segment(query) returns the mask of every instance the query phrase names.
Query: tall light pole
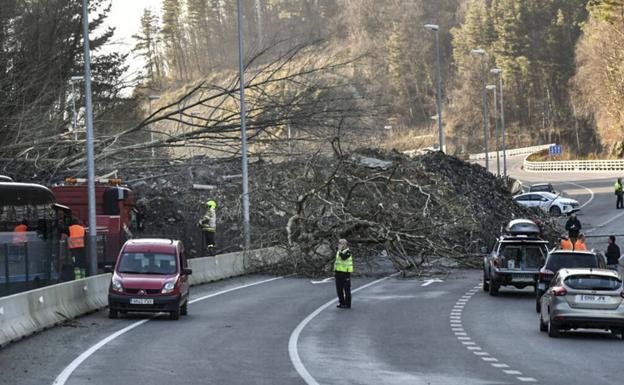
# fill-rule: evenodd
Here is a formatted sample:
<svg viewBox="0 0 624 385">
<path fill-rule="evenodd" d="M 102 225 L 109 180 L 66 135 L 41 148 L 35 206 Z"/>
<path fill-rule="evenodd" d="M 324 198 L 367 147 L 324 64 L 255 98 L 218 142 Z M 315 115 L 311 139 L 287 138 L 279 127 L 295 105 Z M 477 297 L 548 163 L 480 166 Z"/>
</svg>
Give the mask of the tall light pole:
<svg viewBox="0 0 624 385">
<path fill-rule="evenodd" d="M 499 81 L 500 105 L 500 115 L 502 131 L 502 140 L 503 162 L 503 175 L 506 179 L 507 175 L 506 148 L 506 134 L 504 114 L 503 84 L 502 74 L 502 70 L 498 68 L 494 68 L 489 71 L 498 77 Z"/>
<path fill-rule="evenodd" d="M 150 117 L 152 114 L 152 101 L 155 100 L 159 100 L 161 96 L 157 95 L 148 95 L 149 113 Z M 150 141 L 153 145 L 154 137 L 154 133 L 152 125 L 150 123 Z M 154 158 L 155 156 L 155 149 L 152 144 L 151 151 L 151 157 Z"/>
<path fill-rule="evenodd" d="M 86 126 L 87 177 L 88 207 L 88 226 L 87 247 L 89 263 L 89 274 L 93 275 L 97 274 L 97 234 L 96 211 L 95 188 L 94 143 L 92 104 L 91 69 L 90 62 L 89 30 L 88 11 L 88 0 L 82 0 L 83 12 L 83 37 L 84 59 L 85 100 Z"/>
<path fill-rule="evenodd" d="M 496 156 L 497 176 L 501 176 L 500 169 L 500 158 L 499 153 L 500 145 L 499 141 L 500 131 L 498 123 L 497 102 L 496 85 L 487 85 L 486 88 L 487 90 L 492 91 L 494 98 L 494 109 L 495 129 L 496 131 L 495 136 L 496 152 Z"/>
<path fill-rule="evenodd" d="M 435 32 L 436 52 L 437 78 L 437 115 L 438 125 L 439 143 L 440 151 L 444 153 L 444 135 L 442 123 L 442 107 L 441 84 L 440 45 L 439 42 L 439 26 L 435 24 L 426 24 L 423 26 L 427 29 Z"/>
<path fill-rule="evenodd" d="M 487 82 L 484 62 L 485 60 L 485 52 L 482 48 L 472 49 L 471 54 L 474 56 L 480 57 L 481 61 L 481 65 L 483 82 L 482 90 L 483 98 L 483 110 L 484 132 L 484 143 L 485 165 L 486 171 L 489 171 L 489 164 L 488 141 L 489 134 L 488 123 L 488 115 L 487 96 L 487 92 L 486 88 Z"/>
<path fill-rule="evenodd" d="M 79 81 L 83 81 L 84 80 L 84 76 L 72 76 L 70 79 L 71 88 L 72 94 L 72 130 L 74 134 L 74 140 L 78 140 L 77 129 L 77 115 L 75 101 L 76 101 L 74 83 Z"/>
<path fill-rule="evenodd" d="M 244 71 L 243 33 L 242 26 L 241 0 L 237 0 L 238 35 L 239 57 L 240 103 L 241 138 L 243 193 L 242 197 L 243 215 L 244 239 L 244 246 L 248 251 L 251 241 L 250 230 L 249 207 L 248 176 L 247 142 L 246 127 L 246 122 L 245 99 L 244 94 L 245 90 Z"/>
</svg>

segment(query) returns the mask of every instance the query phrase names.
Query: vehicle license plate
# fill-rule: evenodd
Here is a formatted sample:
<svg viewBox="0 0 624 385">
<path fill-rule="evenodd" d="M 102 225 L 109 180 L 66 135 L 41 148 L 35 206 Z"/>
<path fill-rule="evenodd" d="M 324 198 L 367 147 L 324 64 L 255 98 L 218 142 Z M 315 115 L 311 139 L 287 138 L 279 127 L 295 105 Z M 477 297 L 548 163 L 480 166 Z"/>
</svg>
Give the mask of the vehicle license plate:
<svg viewBox="0 0 624 385">
<path fill-rule="evenodd" d="M 512 281 L 521 282 L 529 282 L 533 281 L 533 277 L 528 275 L 517 274 L 513 274 L 512 277 Z"/>
<path fill-rule="evenodd" d="M 153 299 L 147 298 L 131 298 L 130 300 L 130 304 L 137 305 L 153 305 L 154 301 Z"/>
<path fill-rule="evenodd" d="M 607 301 L 607 299 L 605 296 L 587 295 L 582 295 L 580 296 L 580 300 L 581 302 L 598 303 L 603 303 Z"/>
</svg>

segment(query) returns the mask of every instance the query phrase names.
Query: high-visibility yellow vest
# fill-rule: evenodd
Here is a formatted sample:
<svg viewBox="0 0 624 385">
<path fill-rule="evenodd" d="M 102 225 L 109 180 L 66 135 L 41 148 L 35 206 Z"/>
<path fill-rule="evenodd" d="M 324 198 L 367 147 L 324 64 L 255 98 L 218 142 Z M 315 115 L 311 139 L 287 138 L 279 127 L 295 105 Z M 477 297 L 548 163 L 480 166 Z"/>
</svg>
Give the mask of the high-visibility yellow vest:
<svg viewBox="0 0 624 385">
<path fill-rule="evenodd" d="M 341 251 L 339 251 L 341 250 L 337 251 L 336 256 L 334 267 L 334 271 L 339 272 L 349 272 L 349 273 L 353 272 L 353 259 L 351 254 L 348 259 L 344 260 L 340 257 Z M 342 254 L 343 253 L 349 252 L 349 248 L 342 250 Z"/>
<path fill-rule="evenodd" d="M 71 225 L 69 228 L 69 232 L 70 234 L 67 242 L 70 249 L 77 248 L 84 248 L 85 244 L 84 245 L 85 228 L 80 225 Z"/>
<path fill-rule="evenodd" d="M 620 183 L 616 182 L 614 186 L 615 190 L 616 193 L 621 192 L 624 190 L 623 186 Z"/>
</svg>

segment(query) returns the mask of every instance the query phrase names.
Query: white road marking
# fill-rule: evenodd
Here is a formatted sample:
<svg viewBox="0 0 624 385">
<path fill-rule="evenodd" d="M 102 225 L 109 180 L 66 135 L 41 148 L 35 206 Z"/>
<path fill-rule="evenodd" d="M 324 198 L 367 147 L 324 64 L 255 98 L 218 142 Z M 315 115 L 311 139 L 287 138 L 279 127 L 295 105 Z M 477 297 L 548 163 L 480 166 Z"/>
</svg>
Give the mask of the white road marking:
<svg viewBox="0 0 624 385">
<path fill-rule="evenodd" d="M 519 380 L 523 382 L 537 382 L 537 379 L 530 377 L 515 377 Z"/>
<path fill-rule="evenodd" d="M 469 337 L 457 337 L 458 340 L 463 341 L 467 341 L 472 339 Z"/>
<path fill-rule="evenodd" d="M 305 319 L 300 322 L 290 335 L 288 346 L 288 350 L 290 359 L 297 372 L 307 385 L 313 385 L 320 385 L 307 370 L 300 357 L 298 351 L 298 340 L 301 333 L 308 323 L 324 310 L 330 306 L 336 303 L 336 299 L 332 299 L 324 304 L 308 315 Z M 397 273 L 374 281 L 359 287 L 352 291 L 353 294 L 397 275 L 399 274 Z"/>
<path fill-rule="evenodd" d="M 586 202 L 579 206 L 579 210 L 586 206 L 593 201 L 594 197 L 594 191 L 589 188 L 585 186 L 572 182 L 556 182 L 556 184 L 567 184 L 571 185 L 587 190 L 590 194 L 590 198 Z"/>
<path fill-rule="evenodd" d="M 133 329 L 146 323 L 153 318 L 149 318 L 134 323 L 114 333 L 103 339 L 75 358 L 57 377 L 53 383 L 53 385 L 64 385 L 76 369 L 87 359 L 105 345 Z M 189 304 L 227 293 L 249 287 L 271 282 L 282 278 L 284 277 L 277 277 L 235 287 L 217 292 L 189 301 Z"/>
<path fill-rule="evenodd" d="M 615 220 L 623 216 L 624 216 L 624 212 L 622 212 L 612 217 L 606 221 L 586 231 L 586 233 L 590 233 L 603 227 Z"/>
<path fill-rule="evenodd" d="M 510 375 L 514 375 L 521 376 L 522 374 L 523 373 L 517 370 L 503 370 L 503 372 Z"/>
<path fill-rule="evenodd" d="M 462 341 L 461 343 L 464 345 L 476 345 L 476 343 L 471 341 Z"/>
<path fill-rule="evenodd" d="M 476 346 L 467 346 L 466 348 L 470 350 L 480 350 L 483 348 Z"/>
<path fill-rule="evenodd" d="M 314 280 L 309 281 L 313 284 L 319 284 L 328 283 L 335 279 L 333 278 L 335 277 L 329 277 L 322 280 L 321 280 L 316 281 Z"/>
<path fill-rule="evenodd" d="M 497 359 L 493 357 L 481 357 L 482 360 L 488 362 L 498 362 L 498 359 Z"/>
<path fill-rule="evenodd" d="M 432 284 L 432 283 L 439 282 L 443 282 L 443 280 L 435 278 L 434 279 L 430 279 L 425 281 L 421 286 L 428 286 Z"/>
<path fill-rule="evenodd" d="M 502 363 L 492 363 L 491 365 L 496 368 L 509 368 L 509 365 Z"/>
<path fill-rule="evenodd" d="M 473 353 L 478 356 L 489 356 L 489 353 L 481 351 L 474 351 Z"/>
<path fill-rule="evenodd" d="M 465 332 L 455 332 L 454 334 L 457 336 L 465 336 L 468 334 Z"/>
</svg>

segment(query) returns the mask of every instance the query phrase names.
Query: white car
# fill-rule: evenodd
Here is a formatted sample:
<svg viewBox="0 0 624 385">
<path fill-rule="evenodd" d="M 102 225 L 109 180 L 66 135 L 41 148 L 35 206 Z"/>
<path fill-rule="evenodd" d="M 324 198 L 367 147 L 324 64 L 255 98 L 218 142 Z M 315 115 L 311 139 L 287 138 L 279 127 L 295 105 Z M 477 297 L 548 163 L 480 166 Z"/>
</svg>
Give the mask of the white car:
<svg viewBox="0 0 624 385">
<path fill-rule="evenodd" d="M 570 214 L 580 210 L 580 206 L 579 202 L 573 199 L 561 197 L 561 196 L 547 192 L 529 192 L 514 196 L 513 199 L 519 204 L 526 207 L 538 207 L 554 216 L 559 216 L 562 214 Z"/>
</svg>

